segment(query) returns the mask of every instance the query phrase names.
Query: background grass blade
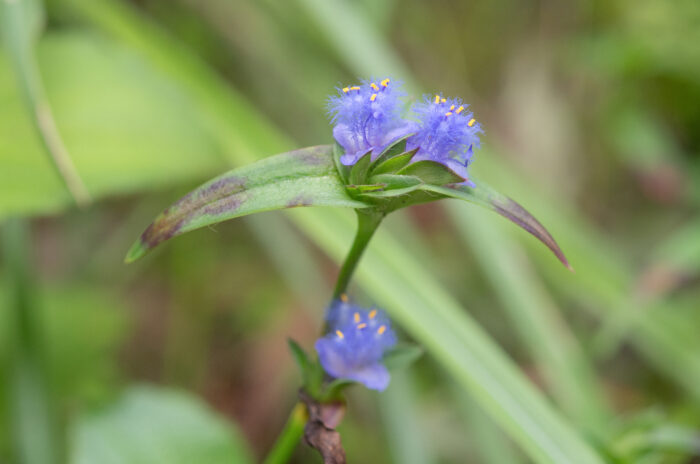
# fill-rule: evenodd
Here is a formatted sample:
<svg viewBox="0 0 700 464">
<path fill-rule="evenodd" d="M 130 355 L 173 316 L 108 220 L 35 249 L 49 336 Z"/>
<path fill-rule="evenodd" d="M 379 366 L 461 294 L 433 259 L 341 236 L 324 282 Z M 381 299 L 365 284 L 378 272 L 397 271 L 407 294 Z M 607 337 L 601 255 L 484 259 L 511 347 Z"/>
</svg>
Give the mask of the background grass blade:
<svg viewBox="0 0 700 464">
<path fill-rule="evenodd" d="M 40 0 L 3 0 L 0 4 L 0 20 L 4 34 L 4 38 L 10 53 L 19 84 L 22 89 L 27 104 L 32 114 L 34 123 L 55 168 L 78 205 L 85 206 L 90 202 L 90 195 L 81 178 L 64 144 L 53 117 L 52 111 L 44 91 L 42 81 L 34 54 L 35 42 L 39 35 L 40 26 L 43 22 L 43 12 Z"/>
</svg>

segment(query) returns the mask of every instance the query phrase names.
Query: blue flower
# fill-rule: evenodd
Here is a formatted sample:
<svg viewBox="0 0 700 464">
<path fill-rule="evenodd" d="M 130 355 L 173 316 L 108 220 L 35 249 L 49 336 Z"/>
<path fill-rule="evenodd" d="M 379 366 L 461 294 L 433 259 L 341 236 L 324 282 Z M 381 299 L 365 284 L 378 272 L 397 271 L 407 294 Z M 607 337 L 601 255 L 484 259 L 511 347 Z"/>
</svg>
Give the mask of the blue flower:
<svg viewBox="0 0 700 464">
<path fill-rule="evenodd" d="M 418 122 L 416 133 L 407 140 L 407 150 L 418 149 L 411 161 L 431 160 L 444 164 L 466 180 L 469 184 L 467 168 L 471 162 L 474 147 L 479 147 L 479 134 L 483 132 L 480 125 L 460 99 L 445 98 L 439 95 L 432 97 L 425 97 L 424 101 L 413 106 L 412 111 Z"/>
<path fill-rule="evenodd" d="M 338 90 L 338 95 L 329 98 L 328 107 L 334 127 L 333 136 L 345 151 L 340 161 L 345 165 L 351 165 L 368 152 L 372 151 L 373 160 L 392 142 L 412 132 L 415 128 L 414 124 L 401 118 L 403 104 L 401 99 L 405 94 L 401 91 L 399 83 L 393 83 L 387 78 L 378 83 L 365 81 L 359 86 L 349 86 Z"/>
<path fill-rule="evenodd" d="M 390 375 L 382 361 L 385 352 L 396 344 L 396 336 L 387 317 L 383 312 L 376 309 L 368 310 L 349 303 L 345 298 L 331 304 L 327 317 L 330 333 L 316 341 L 315 346 L 321 364 L 327 373 L 335 378 L 351 379 L 363 384 L 368 388 L 382 391 L 389 385 Z"/>
</svg>

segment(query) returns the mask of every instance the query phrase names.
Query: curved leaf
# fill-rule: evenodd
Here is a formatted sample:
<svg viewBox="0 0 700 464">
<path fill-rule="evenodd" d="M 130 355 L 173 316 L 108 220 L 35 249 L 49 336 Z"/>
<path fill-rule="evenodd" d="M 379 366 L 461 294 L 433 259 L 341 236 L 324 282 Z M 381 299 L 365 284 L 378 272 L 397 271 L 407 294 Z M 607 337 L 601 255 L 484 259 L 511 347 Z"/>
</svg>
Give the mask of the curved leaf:
<svg viewBox="0 0 700 464">
<path fill-rule="evenodd" d="M 555 255 L 568 269 L 573 270 L 557 243 L 544 226 L 519 204 L 506 196 L 501 194 L 480 180 L 475 188 L 460 184 L 454 184 L 443 187 L 435 186 L 426 184 L 420 187 L 424 191 L 436 193 L 449 197 L 463 200 L 478 204 L 494 211 L 524 229 L 539 240 L 552 251 Z"/>
<path fill-rule="evenodd" d="M 251 464 L 253 460 L 247 444 L 236 426 L 219 416 L 200 400 L 188 394 L 169 389 L 144 386 L 132 387 L 114 404 L 100 411 L 83 415 L 72 430 L 70 464 L 162 463 L 177 464 L 204 462 L 211 464 Z"/>
<path fill-rule="evenodd" d="M 327 145 L 304 148 L 273 156 L 247 166 L 230 171 L 204 184 L 185 196 L 161 213 L 145 231 L 127 254 L 126 262 L 134 261 L 162 242 L 180 234 L 237 217 L 260 212 L 302 206 L 334 206 L 356 208 L 363 208 L 370 205 L 350 199 L 340 180 L 332 158 L 332 147 Z"/>
</svg>

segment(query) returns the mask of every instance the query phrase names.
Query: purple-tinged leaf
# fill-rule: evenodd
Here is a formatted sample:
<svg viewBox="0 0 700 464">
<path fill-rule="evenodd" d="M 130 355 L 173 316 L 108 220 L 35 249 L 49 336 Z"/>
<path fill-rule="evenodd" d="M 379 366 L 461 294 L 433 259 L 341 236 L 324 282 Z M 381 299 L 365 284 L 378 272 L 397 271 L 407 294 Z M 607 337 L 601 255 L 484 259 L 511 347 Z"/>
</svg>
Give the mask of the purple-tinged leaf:
<svg viewBox="0 0 700 464">
<path fill-rule="evenodd" d="M 363 208 L 370 205 L 350 198 L 340 180 L 332 158 L 332 146 L 326 145 L 305 148 L 270 157 L 247 166 L 233 170 L 206 183 L 185 196 L 161 213 L 132 247 L 126 257 L 126 262 L 131 262 L 139 258 L 159 244 L 173 237 L 202 227 L 245 215 L 266 211 L 302 206 L 331 206 L 355 208 Z"/>
<path fill-rule="evenodd" d="M 511 221 L 534 236 L 552 251 L 562 264 L 572 271 L 573 269 L 560 248 L 554 239 L 544 226 L 519 204 L 506 196 L 499 193 L 482 181 L 478 181 L 476 187 L 472 187 L 462 184 L 453 184 L 442 187 L 430 185 L 421 185 L 421 190 L 438 194 L 448 197 L 468 201 L 485 207 L 492 210 Z"/>
</svg>

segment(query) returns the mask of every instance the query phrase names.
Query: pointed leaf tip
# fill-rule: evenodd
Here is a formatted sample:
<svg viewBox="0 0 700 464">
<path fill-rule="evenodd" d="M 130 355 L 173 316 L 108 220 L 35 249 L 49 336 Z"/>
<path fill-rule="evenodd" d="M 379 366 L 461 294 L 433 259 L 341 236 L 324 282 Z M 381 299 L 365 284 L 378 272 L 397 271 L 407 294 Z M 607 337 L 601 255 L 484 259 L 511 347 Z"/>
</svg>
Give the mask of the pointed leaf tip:
<svg viewBox="0 0 700 464">
<path fill-rule="evenodd" d="M 260 212 L 303 206 L 330 206 L 356 208 L 366 208 L 370 204 L 350 198 L 334 165 L 331 146 L 324 145 L 304 148 L 273 156 L 243 167 L 228 172 L 206 183 L 183 197 L 161 213 L 134 244 L 126 255 L 125 262 L 133 262 L 161 243 L 181 234 L 230 219 Z"/>
<path fill-rule="evenodd" d="M 440 194 L 446 197 L 468 201 L 490 209 L 511 221 L 532 235 L 550 249 L 561 263 L 568 269 L 573 272 L 573 268 L 557 243 L 545 227 L 524 208 L 520 204 L 495 190 L 480 180 L 476 182 L 476 187 L 472 187 L 462 184 L 454 184 L 444 187 L 429 185 L 420 186 L 422 190 Z"/>
</svg>

